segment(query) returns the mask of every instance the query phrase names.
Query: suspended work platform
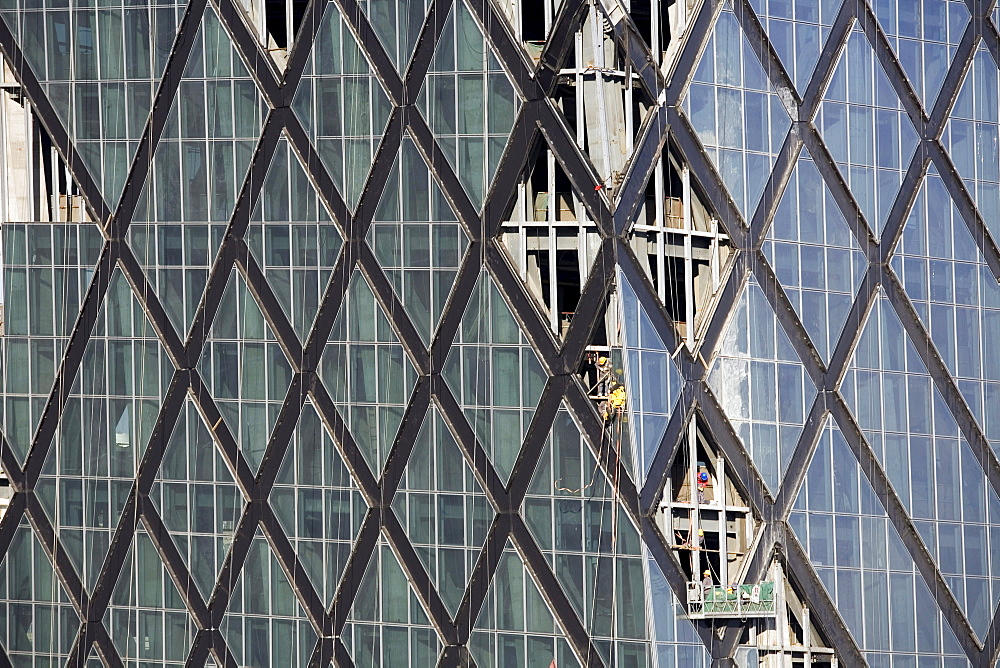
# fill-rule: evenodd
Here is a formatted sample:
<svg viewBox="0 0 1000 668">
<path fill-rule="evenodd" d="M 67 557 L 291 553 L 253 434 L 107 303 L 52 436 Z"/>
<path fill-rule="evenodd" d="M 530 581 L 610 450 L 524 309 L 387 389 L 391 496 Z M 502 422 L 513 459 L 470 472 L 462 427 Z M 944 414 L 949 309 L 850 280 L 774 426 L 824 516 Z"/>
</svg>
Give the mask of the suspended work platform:
<svg viewBox="0 0 1000 668">
<path fill-rule="evenodd" d="M 716 586 L 704 589 L 700 582 L 688 582 L 687 601 L 688 613 L 686 617 L 690 619 L 772 617 L 776 616 L 775 582 L 764 582 L 754 585 Z"/>
</svg>

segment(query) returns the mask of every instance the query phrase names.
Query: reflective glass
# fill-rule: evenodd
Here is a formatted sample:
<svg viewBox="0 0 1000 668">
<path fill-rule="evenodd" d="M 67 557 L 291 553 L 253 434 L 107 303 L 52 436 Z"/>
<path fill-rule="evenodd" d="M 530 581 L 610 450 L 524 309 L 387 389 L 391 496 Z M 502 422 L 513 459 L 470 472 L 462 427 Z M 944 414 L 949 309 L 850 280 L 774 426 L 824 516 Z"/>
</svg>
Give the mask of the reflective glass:
<svg viewBox="0 0 1000 668">
<path fill-rule="evenodd" d="M 410 456 L 405 473 L 392 502 L 392 508 L 408 536 L 450 614 L 455 616 L 495 514 L 450 430 L 433 404 L 424 420 Z"/>
<path fill-rule="evenodd" d="M 128 242 L 179 335 L 184 339 L 193 320 L 252 157 L 266 108 L 255 84 L 212 6 L 207 6 L 161 137 L 152 158 L 149 173 L 128 231 Z"/>
<path fill-rule="evenodd" d="M 990 526 L 1000 521 L 1000 501 L 925 367 L 887 298 L 880 296 L 867 321 L 840 390 L 924 542 L 976 633 L 984 638 L 1000 595 L 1000 586 L 990 578 L 991 543 L 996 539 Z"/>
<path fill-rule="evenodd" d="M 160 469 L 149 495 L 195 583 L 204 601 L 210 600 L 220 571 L 235 537 L 235 531 L 245 505 L 245 499 L 213 436 L 216 430 L 207 425 L 192 398 L 187 398 L 166 445 Z"/>
<path fill-rule="evenodd" d="M 291 443 L 287 449 L 269 498 L 269 503 L 293 546 L 314 587 L 327 605 L 332 601 L 368 507 L 312 402 L 307 400 L 302 409 Z"/>
<path fill-rule="evenodd" d="M 219 305 L 219 309 L 204 346 L 198 369 L 210 390 L 225 421 L 251 468 L 256 472 L 264 455 L 268 440 L 292 381 L 292 369 L 239 269 L 233 268 Z"/>
<path fill-rule="evenodd" d="M 552 662 L 561 667 L 580 666 L 579 662 L 528 569 L 524 565 L 520 557 L 508 540 L 469 640 L 469 651 L 479 667 L 497 668 L 519 665 L 547 665 Z"/>
<path fill-rule="evenodd" d="M 3 334 L 0 338 L 0 429 L 19 462 L 23 463 L 52 386 L 104 244 L 104 240 L 97 226 L 88 224 L 16 223 L 4 222 L 0 228 L 0 244 Z"/>
<path fill-rule="evenodd" d="M 80 620 L 51 564 L 26 519 L 22 519 L 0 565 L 0 644 L 13 665 L 61 665 L 66 662 L 80 627 Z"/>
<path fill-rule="evenodd" d="M 104 616 L 104 624 L 122 659 L 128 664 L 167 666 L 184 666 L 197 630 L 175 585 L 162 563 L 154 545 L 146 531 L 141 529 L 135 535 L 112 595 L 110 605 Z"/>
<path fill-rule="evenodd" d="M 956 168 L 994 239 L 1000 237 L 1000 175 L 1000 102 L 1000 72 L 988 49 L 980 43 L 955 102 L 950 119 L 941 138 L 949 151 Z"/>
<path fill-rule="evenodd" d="M 234 586 L 225 615 L 220 624 L 219 629 L 238 664 L 246 666 L 278 666 L 307 665 L 314 649 L 317 636 L 294 593 L 286 575 L 259 528 L 253 539 L 239 578 Z"/>
<path fill-rule="evenodd" d="M 383 539 L 377 545 L 357 590 L 347 621 L 341 636 L 356 666 L 431 666 L 436 664 L 442 648 L 442 644 L 409 580 L 392 550 Z"/>
<path fill-rule="evenodd" d="M 158 417 L 159 409 L 174 368 L 123 273 L 115 269 L 101 310 L 63 410 L 53 444 L 49 450 L 35 491 L 87 590 L 93 589 L 132 487 L 133 481 Z"/>
<path fill-rule="evenodd" d="M 425 344 L 430 344 L 455 281 L 468 244 L 468 238 L 433 175 L 410 137 L 406 133 L 366 239 Z"/>
<path fill-rule="evenodd" d="M 455 341 L 446 359 L 442 373 L 474 429 L 477 437 L 504 481 L 508 481 L 547 378 L 546 373 L 488 272 L 484 271 L 480 276 L 465 312 Z"/>
<path fill-rule="evenodd" d="M 883 660 L 941 660 L 965 659 L 965 655 L 930 591 L 839 429 L 832 419 L 828 418 L 789 520 L 795 537 L 802 546 L 861 651 L 872 657 L 872 666 Z"/>
<path fill-rule="evenodd" d="M 455 0 L 448 15 L 429 70 L 417 100 L 417 105 L 473 203 L 482 206 L 520 106 L 520 100 L 477 21 L 464 0 Z"/>
<path fill-rule="evenodd" d="M 145 128 L 158 83 L 172 50 L 178 26 L 186 6 L 185 2 L 132 0 L 70 1 L 41 3 L 30 0 L 7 0 L 0 7 L 14 11 L 0 12 L 21 43 L 24 56 L 36 78 L 49 95 L 50 102 L 107 203 L 113 208 L 118 202 L 140 138 Z"/>
<path fill-rule="evenodd" d="M 376 478 L 379 477 L 397 433 L 416 380 L 416 371 L 361 271 L 355 271 L 320 361 L 319 373 L 338 410 Z"/>
<path fill-rule="evenodd" d="M 276 149 L 246 234 L 246 242 L 301 341 L 305 343 L 337 261 L 343 237 L 284 135 Z"/>
<path fill-rule="evenodd" d="M 717 21 L 701 58 L 683 106 L 707 153 L 715 165 L 733 200 L 745 219 L 751 218 L 759 200 L 778 152 L 791 125 L 791 121 L 727 2 Z"/>
<path fill-rule="evenodd" d="M 918 141 L 918 137 L 864 32 L 855 24 L 839 59 L 816 117 L 816 125 L 869 225 L 876 234 L 880 234 Z"/>
<path fill-rule="evenodd" d="M 328 2 L 301 79 L 292 102 L 292 108 L 312 140 L 326 169 L 338 190 L 351 209 L 357 205 L 391 111 L 391 103 L 335 3 Z"/>
<path fill-rule="evenodd" d="M 751 278 L 744 289 L 721 341 L 718 354 L 710 367 L 708 383 L 750 455 L 762 478 L 772 493 L 776 494 L 816 394 L 816 389 L 755 279 Z"/>
<path fill-rule="evenodd" d="M 624 275 L 618 271 L 618 283 L 622 298 L 622 326 L 625 343 L 623 353 L 630 432 L 625 441 L 632 443 L 635 479 L 640 486 L 644 483 L 650 467 L 660 445 L 683 385 L 683 381 L 673 361 L 673 352 L 666 346 Z M 616 425 L 611 423 L 608 433 L 613 433 Z"/>
<path fill-rule="evenodd" d="M 820 174 L 807 149 L 803 149 L 791 178 L 783 194 L 762 249 L 821 357 L 828 361 L 841 333 L 867 266 L 867 262 L 848 226 L 832 194 Z"/>
</svg>

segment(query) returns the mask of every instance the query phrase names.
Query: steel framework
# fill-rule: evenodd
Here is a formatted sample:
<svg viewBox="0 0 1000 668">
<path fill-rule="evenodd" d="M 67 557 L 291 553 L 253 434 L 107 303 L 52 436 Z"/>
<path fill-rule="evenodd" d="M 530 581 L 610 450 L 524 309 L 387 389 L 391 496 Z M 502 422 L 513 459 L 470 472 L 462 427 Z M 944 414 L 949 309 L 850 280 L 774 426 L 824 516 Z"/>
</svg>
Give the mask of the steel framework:
<svg viewBox="0 0 1000 668">
<path fill-rule="evenodd" d="M 847 323 L 863 323 L 881 289 L 885 293 L 996 492 L 1000 494 L 1000 464 L 888 262 L 929 165 L 935 165 L 995 277 L 1000 278 L 1000 252 L 940 139 L 980 39 L 1000 62 L 1000 34 L 987 18 L 995 4 L 989 0 L 966 0 L 973 19 L 966 29 L 935 106 L 924 110 L 866 0 L 846 0 L 840 9 L 808 86 L 800 97 L 748 0 L 735 0 L 735 14 L 793 121 L 755 211 L 744 220 L 680 104 L 725 0 L 703 0 L 671 74 L 664 78 L 627 18 L 618 25 L 616 36 L 659 105 L 642 128 L 616 201 L 597 190 L 597 174 L 550 99 L 563 53 L 568 49 L 583 0 L 564 2 L 537 67 L 510 35 L 505 20 L 487 0 L 469 3 L 524 102 L 481 212 L 469 198 L 415 103 L 446 16 L 455 0 L 432 0 L 410 65 L 401 78 L 356 0 L 336 0 L 394 106 L 359 205 L 351 212 L 290 107 L 328 0 L 311 0 L 284 72 L 279 72 L 248 29 L 234 0 L 190 0 L 117 206 L 106 203 L 6 23 L 0 20 L 0 49 L 73 176 L 107 239 L 24 467 L 7 446 L 0 453 L 15 493 L 0 529 L 0 556 L 6 552 L 22 517 L 28 518 L 83 622 L 69 662 L 82 666 L 94 645 L 109 665 L 124 665 L 102 621 L 136 528 L 145 526 L 199 629 L 188 663 L 202 666 L 211 652 L 226 665 L 236 665 L 219 629 L 234 582 L 245 561 L 257 526 L 265 533 L 319 637 L 312 665 L 353 665 L 340 636 L 363 572 L 381 534 L 391 544 L 447 646 L 440 665 L 465 665 L 471 660 L 465 645 L 509 537 L 532 573 L 580 659 L 588 666 L 603 665 L 599 654 L 518 511 L 557 411 L 566 402 L 678 598 L 685 601 L 686 580 L 653 520 L 665 476 L 691 419 L 699 419 L 719 445 L 732 475 L 764 526 L 751 561 L 750 578 L 762 577 L 775 554 L 780 554 L 843 663 L 861 666 L 864 658 L 786 522 L 828 414 L 832 414 L 971 663 L 992 667 L 1000 655 L 1000 610 L 981 642 L 973 632 L 838 389 L 862 328 L 848 326 L 825 365 L 760 248 L 801 150 L 807 147 L 869 263 Z M 681 347 L 677 360 L 685 385 L 644 486 L 619 476 L 613 453 L 600 448 L 602 423 L 575 374 L 619 266 L 671 349 L 680 347 L 675 328 L 628 244 L 626 236 L 647 181 L 668 141 L 673 142 L 704 188 L 738 254 L 696 355 Z M 208 1 L 216 8 L 270 109 L 188 339 L 176 332 L 125 238 L 195 35 Z M 176 368 L 97 585 L 89 596 L 34 491 L 115 267 L 123 271 Z M 196 367 L 232 267 L 243 273 L 294 370 L 294 377 L 256 477 L 223 421 L 216 435 L 248 501 L 211 599 L 203 599 L 148 495 L 170 434 L 189 395 L 212 424 L 222 416 Z M 770 495 L 706 380 L 708 368 L 742 288 L 754 276 L 818 391 L 778 493 Z M 440 373 L 482 267 L 494 278 L 549 376 L 508 484 L 504 484 Z M 456 616 L 451 618 L 398 520 L 388 508 L 430 402 L 437 404 L 497 513 Z M 854 21 L 863 29 L 921 138 L 880 239 L 876 237 L 817 131 L 814 118 Z M 411 135 L 458 215 L 471 244 L 435 337 L 426 348 L 365 239 L 405 130 Z M 598 259 L 583 288 L 578 310 L 563 341 L 556 339 L 495 239 L 514 199 L 514 186 L 533 147 L 544 139 L 564 169 L 603 238 Z M 364 272 L 420 376 L 383 471 L 371 472 L 317 374 L 318 361 L 354 268 Z M 337 437 L 337 445 L 370 507 L 332 605 L 326 607 L 306 576 L 267 499 L 307 394 Z M 343 232 L 344 246 L 309 338 L 301 344 L 243 237 L 282 132 L 302 159 Z M 736 622 L 720 636 L 704 624 L 698 631 L 718 666 L 731 662 L 743 630 Z"/>
</svg>

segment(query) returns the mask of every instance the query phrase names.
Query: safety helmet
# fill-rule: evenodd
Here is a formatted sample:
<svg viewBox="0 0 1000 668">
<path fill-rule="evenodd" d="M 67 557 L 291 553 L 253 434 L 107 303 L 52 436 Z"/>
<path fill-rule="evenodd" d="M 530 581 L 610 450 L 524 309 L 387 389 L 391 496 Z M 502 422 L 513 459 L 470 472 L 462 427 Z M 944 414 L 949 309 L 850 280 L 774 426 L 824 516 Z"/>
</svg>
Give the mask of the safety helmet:
<svg viewBox="0 0 1000 668">
<path fill-rule="evenodd" d="M 703 574 L 705 576 L 710 576 L 711 574 L 712 573 L 708 570 L 705 570 Z"/>
<path fill-rule="evenodd" d="M 703 529 L 699 529 L 697 533 L 698 533 L 699 536 L 703 536 L 704 535 L 704 531 Z"/>
<path fill-rule="evenodd" d="M 699 475 L 699 480 L 703 482 L 707 482 L 709 477 L 707 472 L 702 471 Z"/>
<path fill-rule="evenodd" d="M 607 358 L 603 356 L 602 356 L 598 358 L 598 364 L 604 365 L 607 361 Z"/>
</svg>

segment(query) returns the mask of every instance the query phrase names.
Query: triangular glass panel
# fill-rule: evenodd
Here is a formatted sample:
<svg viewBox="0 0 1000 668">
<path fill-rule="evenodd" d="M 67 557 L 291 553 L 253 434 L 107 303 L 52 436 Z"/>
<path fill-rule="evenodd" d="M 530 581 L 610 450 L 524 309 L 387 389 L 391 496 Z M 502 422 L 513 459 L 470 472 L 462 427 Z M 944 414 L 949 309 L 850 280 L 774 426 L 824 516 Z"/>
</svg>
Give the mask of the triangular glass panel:
<svg viewBox="0 0 1000 668">
<path fill-rule="evenodd" d="M 91 647 L 91 648 L 85 663 L 86 668 L 106 668 L 109 664 L 105 662 L 105 661 L 98 650 L 96 644 Z"/>
<path fill-rule="evenodd" d="M 303 406 L 299 420 L 269 496 L 269 502 L 313 585 L 326 605 L 332 601 L 367 510 L 365 501 L 311 401 L 307 400 Z"/>
<path fill-rule="evenodd" d="M 589 216 L 572 183 L 544 139 L 522 173 L 514 205 L 500 229 L 499 241 L 530 294 L 545 315 L 553 332 L 561 336 L 567 332 L 592 267 L 600 251 L 601 239 L 596 226 Z"/>
<path fill-rule="evenodd" d="M 579 17 L 575 35 L 576 48 L 566 49 L 565 60 L 559 68 L 560 84 L 553 93 L 554 107 L 561 112 L 571 134 L 576 137 L 580 147 L 589 157 L 598 177 L 600 190 L 611 197 L 617 197 L 644 122 L 655 110 L 654 93 L 646 88 L 641 77 L 633 75 L 633 65 L 617 41 L 610 19 L 599 2 L 589 3 Z"/>
<path fill-rule="evenodd" d="M 426 14 L 431 4 L 430 0 L 363 0 L 359 4 L 364 10 L 379 40 L 401 76 L 405 74 L 422 30 Z"/>
<path fill-rule="evenodd" d="M 606 665 L 647 665 L 651 662 L 648 611 L 653 605 L 646 585 L 640 535 L 569 412 L 563 408 L 557 413 L 553 427 L 527 491 L 521 512 L 529 529 L 554 571 L 575 612 L 602 653 Z M 615 449 L 616 443 L 602 443 L 599 447 Z"/>
<path fill-rule="evenodd" d="M 800 542 L 847 628 L 871 665 L 883 665 L 903 659 L 914 661 L 931 659 L 957 660 L 959 665 L 966 665 L 964 653 L 930 590 L 839 429 L 831 418 L 823 431 L 789 520 L 794 535 Z M 955 546 L 961 556 L 960 541 Z"/>
<path fill-rule="evenodd" d="M 455 281 L 469 241 L 452 209 L 410 136 L 406 132 L 366 238 L 425 345 L 429 346 Z"/>
<path fill-rule="evenodd" d="M 166 444 L 163 460 L 156 479 L 151 488 L 149 495 L 205 602 L 211 598 L 218 575 L 235 537 L 235 531 L 245 505 L 245 500 L 213 437 L 213 431 L 205 422 L 192 399 L 188 397 Z"/>
<path fill-rule="evenodd" d="M 145 530 L 140 528 L 137 532 L 125 560 L 103 621 L 121 659 L 128 664 L 179 665 L 185 663 L 197 630 L 180 594 L 162 562 L 154 544 Z"/>
<path fill-rule="evenodd" d="M 1000 320 L 1000 288 L 933 163 L 916 199 L 891 262 L 892 269 L 900 279 L 915 309 L 973 413 L 996 452 L 1000 452 L 1000 360 L 992 351 L 992 345 Z"/>
<path fill-rule="evenodd" d="M 207 7 L 160 139 L 153 156 L 148 177 L 128 231 L 128 242 L 181 338 L 186 336 L 195 315 L 253 153 L 266 109 L 261 95 L 210 3 Z"/>
<path fill-rule="evenodd" d="M 105 298 L 62 413 L 54 441 L 43 466 L 35 491 L 88 592 L 96 582 L 155 423 L 174 368 L 123 273 L 115 269 Z"/>
<path fill-rule="evenodd" d="M 672 358 L 673 351 L 663 341 L 623 273 L 617 270 L 622 312 L 624 385 L 626 389 L 629 431 L 625 441 L 632 443 L 635 481 L 641 487 L 644 483 L 650 467 L 659 448 L 683 385 L 683 381 Z M 617 420 L 612 420 L 610 433 L 614 434 Z"/>
<path fill-rule="evenodd" d="M 816 125 L 829 151 L 839 168 L 870 228 L 877 234 L 881 233 L 919 138 L 872 47 L 859 25 L 855 21 L 816 116 Z"/>
<path fill-rule="evenodd" d="M 1000 155 L 1000 111 L 998 105 L 997 92 L 1000 88 L 1000 74 L 997 64 L 984 44 L 980 43 L 958 95 L 942 136 L 942 140 L 990 232 L 994 239 L 1000 238 Z"/>
<path fill-rule="evenodd" d="M 0 429 L 19 462 L 23 464 L 42 413 L 100 256 L 104 240 L 96 225 L 76 223 L 22 223 L 4 222 L 0 231 L 0 256 L 2 260 L 2 311 L 0 317 L 0 365 L 4 372 L 0 376 Z"/>
<path fill-rule="evenodd" d="M 390 546 L 381 538 L 356 589 L 352 606 L 341 637 L 356 666 L 435 666 L 442 644 L 411 584 Z"/>
<path fill-rule="evenodd" d="M 49 560 L 42 546 L 35 537 L 27 520 L 23 517 L 0 564 L 0 619 L 5 620 L 0 626 L 0 645 L 13 666 L 28 666 L 45 663 L 64 666 L 74 645 L 80 625 L 80 620 Z"/>
<path fill-rule="evenodd" d="M 488 272 L 483 271 L 472 294 L 454 343 L 446 359 L 442 374 L 461 406 L 502 480 L 508 481 L 528 427 L 548 376 Z"/>
<path fill-rule="evenodd" d="M 462 452 L 436 407 L 432 404 L 424 419 L 398 490 L 392 500 L 392 508 L 451 615 L 456 614 L 495 513 L 480 485 L 464 458 Z"/>
<path fill-rule="evenodd" d="M 827 362 L 836 345 L 867 267 L 867 262 L 830 191 L 819 172 L 808 150 L 804 148 L 783 195 L 763 245 L 762 250 L 822 359 Z"/>
<path fill-rule="evenodd" d="M 736 483 L 739 479 L 730 472 L 728 463 L 711 434 L 697 419 L 692 418 L 676 448 L 676 454 L 667 472 L 654 518 L 687 582 L 701 582 L 706 569 L 713 576 L 713 583 L 727 584 L 738 581 L 745 569 L 747 557 L 753 552 L 753 542 L 759 526 L 751 510 L 751 505 Z"/>
<path fill-rule="evenodd" d="M 282 308 L 302 342 L 306 341 L 342 246 L 342 236 L 284 134 L 277 146 L 246 234 L 246 242 L 263 271 Z"/>
<path fill-rule="evenodd" d="M 962 0 L 921 0 L 917 3 L 901 5 L 895 1 L 879 0 L 870 4 L 891 45 L 898 56 L 901 65 L 928 114 L 935 100 L 970 19 L 968 7 Z"/>
<path fill-rule="evenodd" d="M 683 618 L 686 613 L 659 566 L 646 547 L 642 547 L 648 575 L 647 589 L 649 598 L 657 603 L 650 607 L 651 622 L 654 644 L 655 665 L 667 667 L 672 666 L 691 668 L 709 668 L 712 664 L 711 655 L 698 634 L 693 623 Z"/>
<path fill-rule="evenodd" d="M 725 228 L 712 208 L 697 179 L 679 153 L 673 150 L 673 144 L 668 141 L 646 185 L 645 192 L 635 216 L 627 240 L 666 311 L 677 327 L 677 333 L 693 351 L 715 311 L 720 290 L 724 286 L 726 274 L 736 254 Z"/>
<path fill-rule="evenodd" d="M 469 651 L 478 666 L 482 668 L 499 668 L 505 666 L 547 666 L 553 663 L 560 668 L 580 667 L 580 663 L 556 618 L 550 610 L 533 577 L 508 539 L 504 550 L 469 639 Z M 625 665 L 642 665 L 634 663 Z"/>
<path fill-rule="evenodd" d="M 4 3 L 4 8 L 14 10 L 0 12 L 11 28 L 32 71 L 40 84 L 109 206 L 114 209 L 120 196 L 141 136 L 145 128 L 159 80 L 171 53 L 179 22 L 186 6 L 184 2 L 154 2 L 142 0 L 127 5 L 127 11 L 106 9 L 84 4 L 74 5 L 71 11 L 25 11 L 42 8 L 28 0 Z"/>
<path fill-rule="evenodd" d="M 417 105 L 471 200 L 478 208 L 482 206 L 521 105 L 521 101 L 478 23 L 464 0 L 455 0 L 446 20 L 425 80 L 417 100 Z"/>
<path fill-rule="evenodd" d="M 996 494 L 888 300 L 881 292 L 863 330 L 840 390 L 914 524 L 977 635 L 984 639 L 1000 596 L 1000 583 L 988 578 L 995 571 L 989 564 L 992 544 L 997 541 L 988 528 L 1000 520 L 1000 499 Z"/>
<path fill-rule="evenodd" d="M 820 0 L 816 2 L 791 3 L 780 0 L 749 0 L 753 10 L 769 37 L 771 44 L 801 96 L 805 93 L 820 55 L 824 47 L 843 0 Z"/>
<path fill-rule="evenodd" d="M 710 368 L 708 383 L 771 493 L 776 494 L 817 391 L 756 280 L 751 277 L 741 296 L 723 336 L 718 354 Z"/>
<path fill-rule="evenodd" d="M 352 435 L 374 475 L 379 478 L 417 379 L 416 371 L 367 281 L 359 271 L 355 271 L 320 361 L 319 374 Z"/>
<path fill-rule="evenodd" d="M 300 82 L 292 103 L 292 108 L 308 134 L 333 182 L 351 210 L 356 206 L 365 187 L 366 180 L 389 119 L 392 105 L 367 59 L 342 16 L 336 3 L 328 2 Z"/>
<path fill-rule="evenodd" d="M 287 577 L 266 539 L 258 527 L 219 629 L 239 666 L 253 666 L 308 665 L 318 636 L 295 595 Z"/>
<path fill-rule="evenodd" d="M 208 386 L 224 419 L 251 468 L 256 472 L 260 466 L 268 440 L 292 381 L 292 368 L 241 273 L 234 267 L 231 272 L 197 369 Z"/>
<path fill-rule="evenodd" d="M 751 218 L 771 172 L 778 152 L 791 125 L 791 120 L 743 32 L 727 0 L 718 18 L 683 104 L 683 108 L 739 210 L 747 221 Z"/>
</svg>

